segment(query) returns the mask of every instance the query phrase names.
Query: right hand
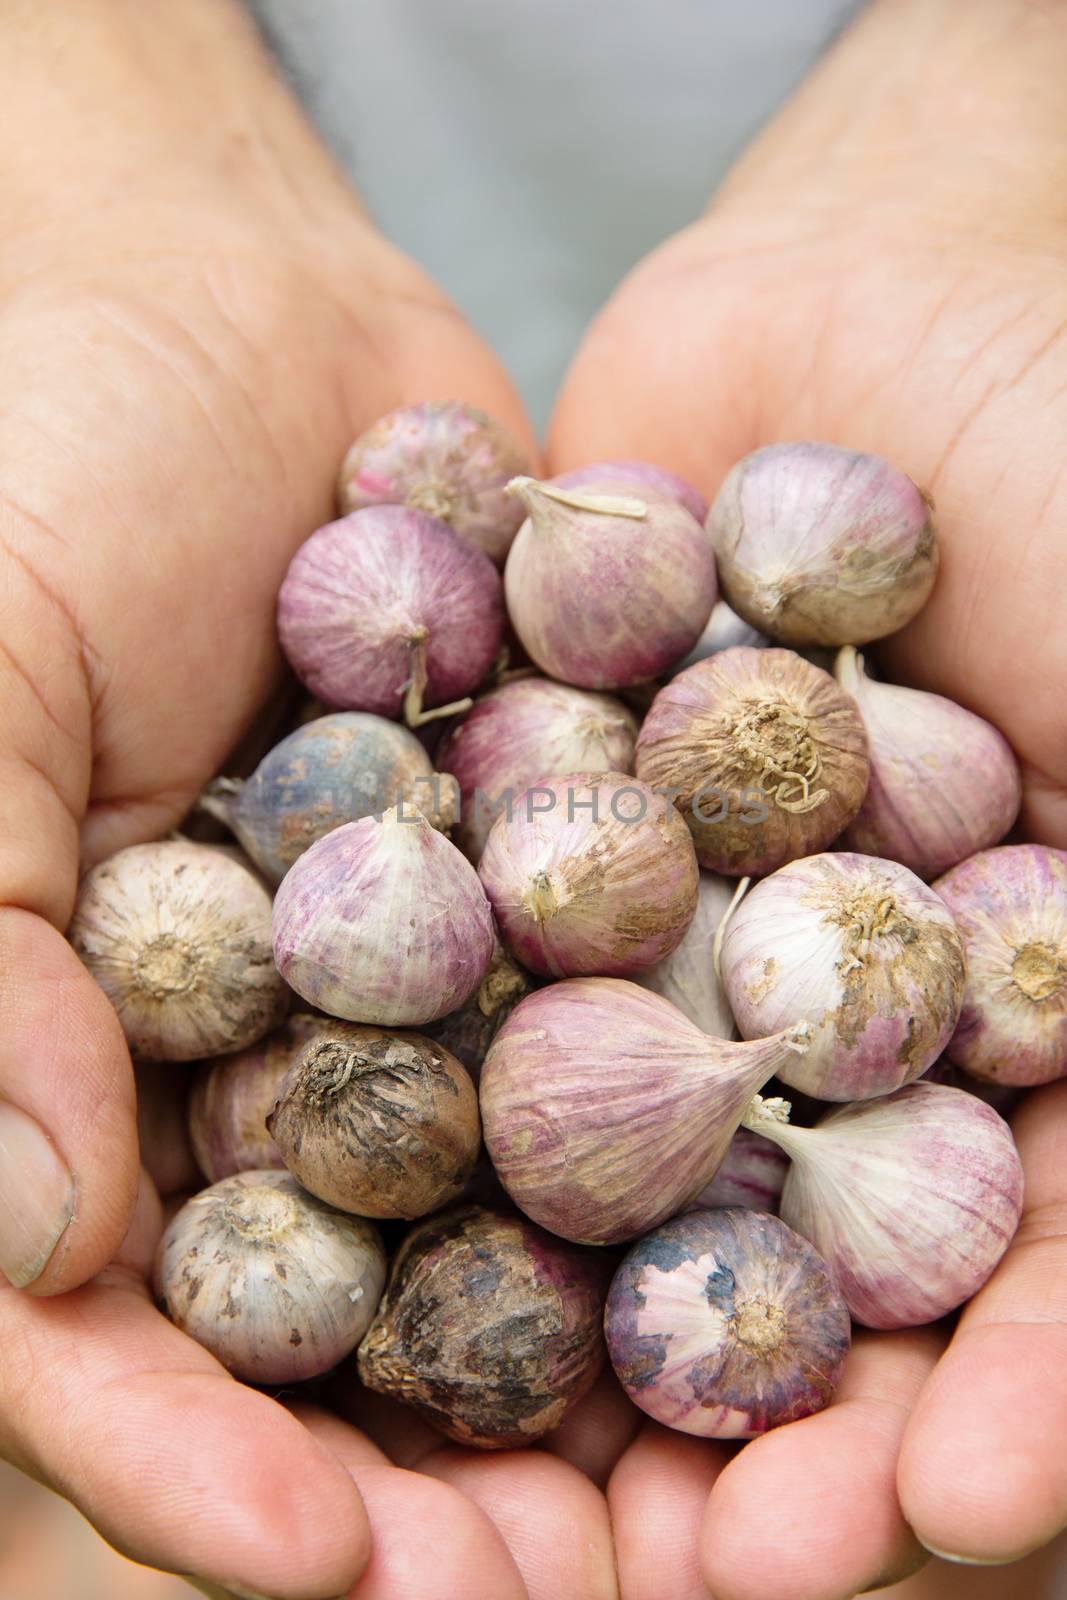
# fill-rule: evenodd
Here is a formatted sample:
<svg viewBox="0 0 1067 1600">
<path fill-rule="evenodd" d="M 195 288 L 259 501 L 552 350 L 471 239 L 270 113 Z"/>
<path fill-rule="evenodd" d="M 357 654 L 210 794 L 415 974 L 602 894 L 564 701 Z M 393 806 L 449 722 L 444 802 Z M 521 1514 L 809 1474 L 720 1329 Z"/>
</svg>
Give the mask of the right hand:
<svg viewBox="0 0 1067 1600">
<path fill-rule="evenodd" d="M 270 696 L 281 671 L 274 633 L 274 597 L 293 550 L 331 512 L 335 472 L 350 438 L 394 405 L 431 396 L 477 402 L 531 443 L 527 424 L 497 361 L 420 271 L 378 236 L 262 56 L 244 14 L 219 0 L 193 0 L 158 10 L 131 0 L 46 1 L 0 22 L 0 69 L 10 124 L 20 126 L 22 169 L 7 151 L 0 187 L 0 1125 L 0 1267 L 14 1286 L 0 1292 L 0 1452 L 75 1502 L 110 1542 L 139 1560 L 217 1584 L 294 1597 L 338 1595 L 358 1581 L 359 1600 L 520 1599 L 539 1562 L 560 1560 L 548 1527 L 579 1518 L 608 1597 L 615 1587 L 603 1498 L 572 1466 L 554 1461 L 529 1509 L 518 1565 L 480 1501 L 494 1510 L 501 1494 L 483 1475 L 469 1492 L 398 1469 L 342 1423 L 308 1427 L 265 1395 L 241 1386 L 153 1308 L 148 1279 L 161 1213 L 152 1184 L 140 1183 L 131 1064 L 115 1014 L 63 938 L 82 866 L 173 827 Z"/>
</svg>

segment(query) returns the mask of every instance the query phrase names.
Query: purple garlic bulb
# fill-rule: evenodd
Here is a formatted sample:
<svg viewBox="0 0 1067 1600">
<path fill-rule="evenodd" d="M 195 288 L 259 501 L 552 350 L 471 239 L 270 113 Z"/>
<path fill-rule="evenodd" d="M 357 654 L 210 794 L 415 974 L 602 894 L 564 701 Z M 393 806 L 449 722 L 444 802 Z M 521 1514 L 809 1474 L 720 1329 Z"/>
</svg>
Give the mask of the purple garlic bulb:
<svg viewBox="0 0 1067 1600">
<path fill-rule="evenodd" d="M 632 1401 L 655 1420 L 679 1431 L 706 1438 L 745 1439 L 821 1410 L 832 1400 L 850 1344 L 850 1315 L 824 1263 L 808 1243 L 776 1217 L 739 1208 L 691 1212 L 670 1221 L 633 1245 L 618 1270 L 609 1291 L 604 1328 L 611 1362 Z"/>
<path fill-rule="evenodd" d="M 266 755 L 248 780 L 217 779 L 202 798 L 199 806 L 228 825 L 262 873 L 277 884 L 300 854 L 334 828 L 404 803 L 421 810 L 436 828 L 449 829 L 455 812 L 455 785 L 435 773 L 424 747 L 413 733 L 396 723 L 368 713 L 339 712 L 307 722 L 284 738 Z"/>
<path fill-rule="evenodd" d="M 1067 1075 L 1067 851 L 1025 843 L 981 851 L 936 880 L 934 887 L 951 912 L 965 944 L 967 973 L 958 1025 L 946 1049 L 951 1060 L 975 1077 L 1018 1086 L 1039 1085 Z"/>
<path fill-rule="evenodd" d="M 340 472 L 339 499 L 343 513 L 385 503 L 403 505 L 443 521 L 501 566 L 523 516 L 522 508 L 504 491 L 511 478 L 531 470 L 525 453 L 501 426 L 477 408 L 454 401 L 413 404 L 389 413 L 358 437 L 347 453 Z"/>
<path fill-rule="evenodd" d="M 490 559 L 438 519 L 398 505 L 371 506 L 318 529 L 295 553 L 278 596 L 278 631 L 284 651 L 301 681 L 327 705 L 404 719 L 413 727 L 428 719 L 427 706 L 438 716 L 462 709 L 497 660 L 503 639 L 504 615 L 500 578 Z"/>
<path fill-rule="evenodd" d="M 692 1209 L 739 1207 L 773 1214 L 778 1211 L 789 1162 L 785 1153 L 767 1138 L 742 1126 L 735 1133 L 722 1162 L 711 1181 L 694 1200 Z"/>
<path fill-rule="evenodd" d="M 410 1405 L 455 1441 L 480 1448 L 513 1448 L 529 1444 L 557 1426 L 593 1383 L 603 1364 L 602 1312 L 609 1268 L 603 1256 L 560 1241 L 513 1213 L 467 1205 L 430 1218 L 409 1233 L 395 1259 L 380 1310 L 358 1351 L 359 1375 L 366 1386 Z"/>
<path fill-rule="evenodd" d="M 623 459 L 585 465 L 559 474 L 548 480 L 554 488 L 568 489 L 628 487 L 639 492 L 643 489 L 651 490 L 685 507 L 698 522 L 704 524 L 708 509 L 707 502 L 697 489 L 672 470 L 645 461 Z"/>
<path fill-rule="evenodd" d="M 860 644 L 898 631 L 922 609 L 933 587 L 939 563 L 929 500 L 910 478 L 879 457 L 827 443 L 774 444 L 748 454 L 729 472 L 709 513 L 707 527 L 712 540 L 724 597 L 743 620 L 780 643 L 794 646 Z"/>
<path fill-rule="evenodd" d="M 564 490 L 520 476 L 510 486 L 527 508 L 528 518 L 519 531 L 508 558 L 504 581 L 510 618 L 523 647 L 544 673 L 579 687 L 602 690 L 631 686 L 661 675 L 692 648 L 707 623 L 716 594 L 714 558 L 707 537 L 694 517 L 681 505 L 658 497 Z"/>
</svg>

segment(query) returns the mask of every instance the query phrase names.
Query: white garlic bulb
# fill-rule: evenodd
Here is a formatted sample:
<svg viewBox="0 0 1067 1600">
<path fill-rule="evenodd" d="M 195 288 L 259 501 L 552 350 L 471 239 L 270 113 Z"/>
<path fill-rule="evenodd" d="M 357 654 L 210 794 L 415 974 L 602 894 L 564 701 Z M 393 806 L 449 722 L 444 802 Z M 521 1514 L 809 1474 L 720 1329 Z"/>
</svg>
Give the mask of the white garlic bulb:
<svg viewBox="0 0 1067 1600">
<path fill-rule="evenodd" d="M 214 1354 L 236 1376 L 261 1385 L 297 1382 L 329 1370 L 358 1344 L 373 1318 L 385 1284 L 386 1255 L 377 1229 L 364 1219 L 342 1214 L 306 1193 L 288 1173 L 271 1170 L 237 1173 L 194 1196 L 175 1216 L 161 1239 L 156 1268 L 156 1291 L 172 1321 Z"/>
<path fill-rule="evenodd" d="M 287 1007 L 286 988 L 275 966 L 271 946 L 271 896 L 261 881 L 235 852 L 178 839 L 128 847 L 91 869 L 83 880 L 68 935 L 73 946 L 116 1009 L 132 1053 L 152 1060 L 188 1060 L 238 1050 L 262 1037 L 280 1021 Z"/>
<path fill-rule="evenodd" d="M 949 910 L 934 891 L 900 864 L 846 852 L 811 856 L 788 864 L 756 885 L 731 915 L 722 938 L 720 969 L 725 990 L 743 1038 L 768 1037 L 797 1022 L 808 1021 L 815 1031 L 807 1054 L 787 1061 L 779 1075 L 786 1084 L 822 1099 L 848 1102 L 885 1094 L 920 1076 L 940 1055 L 955 1028 L 962 1000 L 965 970 L 963 946 Z"/>
</svg>

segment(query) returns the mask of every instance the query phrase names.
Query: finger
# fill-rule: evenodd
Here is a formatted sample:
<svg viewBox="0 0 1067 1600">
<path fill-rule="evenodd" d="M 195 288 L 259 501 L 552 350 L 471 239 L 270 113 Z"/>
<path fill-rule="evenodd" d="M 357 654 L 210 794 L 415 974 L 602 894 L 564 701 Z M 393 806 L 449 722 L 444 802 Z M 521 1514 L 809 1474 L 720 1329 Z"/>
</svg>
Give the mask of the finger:
<svg viewBox="0 0 1067 1600">
<path fill-rule="evenodd" d="M 527 1592 L 514 1561 L 489 1517 L 462 1493 L 444 1481 L 391 1465 L 374 1445 L 346 1423 L 315 1407 L 300 1406 L 297 1411 L 308 1430 L 350 1471 L 363 1496 L 372 1529 L 372 1555 L 365 1571 L 350 1595 L 350 1600 L 501 1600 L 527 1600 Z"/>
<path fill-rule="evenodd" d="M 604 1496 L 584 1474 L 566 1462 L 538 1450 L 483 1453 L 451 1446 L 430 1453 L 420 1464 L 420 1472 L 452 1485 L 484 1510 L 502 1536 L 524 1580 L 530 1600 L 618 1600 L 611 1526 Z"/>
<path fill-rule="evenodd" d="M 918 1330 L 897 1334 L 859 1334 L 852 1349 L 836 1402 L 825 1411 L 771 1432 L 747 1445 L 719 1476 L 710 1496 L 699 1542 L 705 1582 L 718 1600 L 803 1600 L 836 1600 L 912 1572 L 925 1558 L 899 1511 L 895 1476 L 900 1443 L 912 1404 L 943 1343 L 937 1331 Z M 773 1506 L 773 1539 L 768 1539 L 762 1519 Z"/>
<path fill-rule="evenodd" d="M 188 1100 L 192 1077 L 191 1069 L 176 1063 L 137 1063 L 135 1067 L 138 1133 L 141 1160 L 162 1195 L 202 1188 L 206 1181 L 196 1162 L 190 1142 L 188 1124 Z"/>
<path fill-rule="evenodd" d="M 566 1418 L 563 1424 L 540 1440 L 541 1449 L 557 1456 L 575 1466 L 600 1488 L 605 1488 L 612 1471 L 625 1450 L 637 1435 L 643 1420 L 642 1415 L 626 1396 L 613 1372 L 609 1370 L 603 1373 L 592 1390 Z"/>
<path fill-rule="evenodd" d="M 962 1561 L 1011 1562 L 1051 1539 L 1067 1522 L 1067 1262 L 1067 1085 L 1065 1081 L 1028 1094 L 1013 1121 L 1026 1179 L 1025 1209 L 1018 1235 L 989 1282 L 964 1311 L 949 1349 L 922 1391 L 902 1449 L 898 1477 L 901 1505 L 925 1546 Z"/>
<path fill-rule="evenodd" d="M 671 1600 L 708 1600 L 698 1561 L 699 1533 L 709 1491 L 730 1456 L 727 1447 L 674 1432 L 645 1419 L 635 1440 L 624 1452 L 610 1478 L 607 1493 L 615 1540 L 620 1600 L 664 1600 L 665 1574 L 669 1574 Z"/>
<path fill-rule="evenodd" d="M 374 1444 L 392 1464 L 407 1469 L 417 1468 L 425 1456 L 442 1444 L 442 1434 L 422 1418 L 412 1407 L 363 1387 L 357 1376 L 354 1361 L 343 1366 L 326 1387 L 325 1397 L 331 1408 Z"/>
<path fill-rule="evenodd" d="M 145 1289 L 113 1285 L 90 1285 L 62 1297 L 37 1301 L 8 1290 L 0 1298 L 0 1452 L 73 1501 L 110 1543 L 139 1562 L 283 1600 L 318 1600 L 343 1593 L 363 1571 L 370 1550 L 369 1528 L 360 1496 L 343 1466 L 272 1399 L 234 1382 L 212 1356 L 163 1319 L 148 1301 Z"/>
<path fill-rule="evenodd" d="M 41 917 L 10 907 L 0 911 L 0 1268 L 11 1284 L 45 1294 L 65 1291 L 99 1271 L 120 1247 L 133 1210 L 139 1173 L 132 1074 L 125 1042 L 115 1013 L 62 936 Z"/>
</svg>

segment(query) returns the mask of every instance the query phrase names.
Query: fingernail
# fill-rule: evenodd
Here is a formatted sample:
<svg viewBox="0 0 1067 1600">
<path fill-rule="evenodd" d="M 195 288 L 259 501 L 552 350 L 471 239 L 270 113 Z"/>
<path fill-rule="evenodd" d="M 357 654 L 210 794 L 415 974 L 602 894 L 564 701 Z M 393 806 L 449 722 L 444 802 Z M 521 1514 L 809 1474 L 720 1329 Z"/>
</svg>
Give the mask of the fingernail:
<svg viewBox="0 0 1067 1600">
<path fill-rule="evenodd" d="M 75 1182 L 52 1142 L 35 1119 L 9 1103 L 0 1100 L 0 1270 L 14 1287 L 23 1289 L 37 1280 L 47 1265 L 58 1242 L 73 1217 Z"/>
<path fill-rule="evenodd" d="M 993 1558 L 980 1558 L 968 1555 L 963 1555 L 942 1550 L 930 1545 L 924 1541 L 920 1541 L 925 1549 L 932 1555 L 944 1561 L 958 1565 L 981 1567 L 996 1567 L 1010 1564 L 1018 1558 L 1012 1556 Z"/>
</svg>

